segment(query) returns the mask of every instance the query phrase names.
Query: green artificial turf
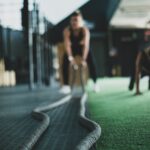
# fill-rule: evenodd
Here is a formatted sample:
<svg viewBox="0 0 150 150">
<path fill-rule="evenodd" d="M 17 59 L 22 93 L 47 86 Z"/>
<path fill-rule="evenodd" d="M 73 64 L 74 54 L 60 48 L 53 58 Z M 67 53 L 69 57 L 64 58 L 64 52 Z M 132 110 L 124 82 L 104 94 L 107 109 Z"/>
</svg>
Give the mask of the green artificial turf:
<svg viewBox="0 0 150 150">
<path fill-rule="evenodd" d="M 140 96 L 134 96 L 134 91 L 129 93 L 128 88 L 129 79 L 124 79 L 118 78 L 116 79 L 101 79 L 99 82 L 101 89 L 100 93 L 96 94 L 90 90 L 89 95 L 89 100 L 88 102 L 92 119 L 99 123 L 102 129 L 102 133 L 101 137 L 98 142 L 98 150 L 150 150 L 150 91 L 146 90 L 148 86 L 147 79 L 143 79 L 141 85 L 141 89 L 144 95 Z"/>
</svg>

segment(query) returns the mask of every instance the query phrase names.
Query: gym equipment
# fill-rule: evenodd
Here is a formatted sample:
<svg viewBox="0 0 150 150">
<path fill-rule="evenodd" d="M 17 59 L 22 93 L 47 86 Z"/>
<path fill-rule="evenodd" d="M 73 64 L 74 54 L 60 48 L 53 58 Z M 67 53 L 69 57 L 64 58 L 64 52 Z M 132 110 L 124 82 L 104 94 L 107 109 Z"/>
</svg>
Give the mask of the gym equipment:
<svg viewBox="0 0 150 150">
<path fill-rule="evenodd" d="M 79 123 L 90 132 L 82 139 L 79 144 L 78 143 L 74 149 L 79 150 L 88 150 L 95 145 L 96 142 L 99 138 L 101 134 L 101 129 L 99 125 L 95 122 L 86 117 L 85 112 L 86 114 L 86 101 L 88 97 L 88 95 L 85 90 L 84 80 L 83 75 L 83 67 L 80 65 L 73 65 L 72 68 L 73 74 L 71 84 L 71 89 L 73 89 L 76 76 L 76 72 L 79 71 L 80 75 L 80 81 L 82 89 L 82 94 L 79 98 L 80 102 L 79 113 Z M 77 99 L 71 94 L 67 95 L 56 102 L 53 103 L 45 106 L 41 106 L 36 108 L 32 111 L 32 117 L 37 120 L 42 122 L 41 123 L 39 127 L 38 127 L 23 145 L 21 145 L 20 149 L 23 150 L 31 150 L 36 143 L 40 140 L 40 138 L 47 129 L 48 128 L 51 121 L 50 117 L 45 113 L 55 108 L 59 109 L 59 106 L 64 105 L 69 102 Z M 77 102 L 79 101 L 74 101 Z"/>
</svg>

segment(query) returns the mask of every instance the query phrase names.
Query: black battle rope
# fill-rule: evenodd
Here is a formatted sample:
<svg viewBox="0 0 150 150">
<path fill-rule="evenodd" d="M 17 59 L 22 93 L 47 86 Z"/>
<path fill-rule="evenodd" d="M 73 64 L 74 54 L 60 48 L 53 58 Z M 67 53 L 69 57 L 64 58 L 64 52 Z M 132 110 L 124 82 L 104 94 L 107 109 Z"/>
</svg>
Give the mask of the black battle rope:
<svg viewBox="0 0 150 150">
<path fill-rule="evenodd" d="M 90 132 L 76 147 L 75 149 L 78 150 L 88 150 L 96 143 L 99 138 L 101 134 L 101 129 L 99 125 L 95 122 L 89 119 L 85 116 L 86 110 L 86 103 L 88 96 L 86 92 L 85 91 L 83 78 L 82 74 L 83 76 L 82 70 L 83 70 L 82 66 L 74 65 L 72 67 L 73 75 L 71 83 L 71 89 L 73 89 L 74 84 L 76 76 L 76 71 L 79 70 L 80 72 L 80 79 L 83 93 L 81 97 L 80 104 L 79 120 L 80 124 L 89 130 Z M 72 95 L 68 95 L 58 101 L 46 106 L 43 106 L 35 108 L 32 112 L 32 115 L 34 119 L 41 121 L 41 122 L 40 126 L 36 129 L 28 139 L 19 149 L 20 150 L 31 150 L 36 143 L 48 127 L 50 123 L 50 119 L 46 112 L 62 105 L 67 103 L 68 102 L 72 99 Z"/>
<path fill-rule="evenodd" d="M 80 105 L 79 120 L 80 124 L 90 131 L 90 133 L 76 146 L 76 150 L 89 150 L 93 145 L 94 147 L 94 145 L 100 137 L 101 135 L 101 127 L 95 122 L 91 120 L 85 116 L 86 110 L 86 103 L 88 98 L 88 94 L 86 93 L 85 88 L 83 76 L 83 66 L 81 66 L 83 65 L 79 66 L 80 76 L 80 80 L 82 88 L 83 93 L 80 100 Z"/>
</svg>

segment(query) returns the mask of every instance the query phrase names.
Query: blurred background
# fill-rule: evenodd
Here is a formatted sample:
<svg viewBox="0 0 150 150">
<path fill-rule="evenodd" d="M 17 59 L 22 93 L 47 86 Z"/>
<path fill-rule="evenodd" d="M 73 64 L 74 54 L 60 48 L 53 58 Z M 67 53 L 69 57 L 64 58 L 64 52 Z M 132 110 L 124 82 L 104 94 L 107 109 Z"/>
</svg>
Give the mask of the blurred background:
<svg viewBox="0 0 150 150">
<path fill-rule="evenodd" d="M 0 87 L 10 86 L 14 86 L 22 84 L 28 84 L 30 88 L 46 85 L 47 86 L 51 85 L 53 80 L 61 81 L 61 75 L 60 70 L 61 64 L 61 60 L 64 50 L 62 34 L 63 30 L 68 24 L 70 15 L 77 9 L 81 10 L 85 23 L 89 27 L 91 34 L 91 48 L 95 57 L 96 64 L 99 77 L 129 76 L 132 74 L 139 41 L 149 21 L 150 15 L 150 4 L 149 0 L 74 0 L 71 1 L 67 0 L 60 1 L 60 0 L 5 0 L 6 1 L 0 0 Z"/>
</svg>

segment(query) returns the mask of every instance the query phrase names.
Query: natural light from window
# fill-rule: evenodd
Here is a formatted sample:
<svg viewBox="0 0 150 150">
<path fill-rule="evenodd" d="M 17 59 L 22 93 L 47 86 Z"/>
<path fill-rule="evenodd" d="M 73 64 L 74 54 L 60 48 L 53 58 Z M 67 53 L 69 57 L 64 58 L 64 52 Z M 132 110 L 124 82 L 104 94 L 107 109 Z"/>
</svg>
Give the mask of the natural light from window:
<svg viewBox="0 0 150 150">
<path fill-rule="evenodd" d="M 30 11 L 32 9 L 32 5 L 34 1 L 39 3 L 40 5 L 40 11 L 43 16 L 44 16 L 54 25 L 58 24 L 61 21 L 69 15 L 74 11 L 90 0 L 87 0 L 49 0 L 29 0 L 30 7 Z M 23 0 L 0 0 L 0 25 L 4 26 L 5 27 L 9 27 L 15 29 L 22 29 L 21 24 L 21 9 L 23 5 Z"/>
</svg>

